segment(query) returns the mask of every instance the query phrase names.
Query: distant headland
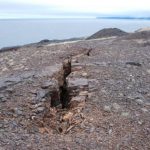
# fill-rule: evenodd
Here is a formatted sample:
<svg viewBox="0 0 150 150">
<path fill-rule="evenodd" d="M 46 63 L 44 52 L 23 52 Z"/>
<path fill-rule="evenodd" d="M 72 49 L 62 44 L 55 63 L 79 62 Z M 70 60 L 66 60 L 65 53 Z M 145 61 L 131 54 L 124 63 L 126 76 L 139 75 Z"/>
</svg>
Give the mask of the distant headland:
<svg viewBox="0 0 150 150">
<path fill-rule="evenodd" d="M 96 17 L 96 19 L 133 19 L 136 20 L 134 19 L 141 20 L 150 20 L 150 17 L 137 17 L 123 16 L 113 16 L 111 17 Z"/>
</svg>

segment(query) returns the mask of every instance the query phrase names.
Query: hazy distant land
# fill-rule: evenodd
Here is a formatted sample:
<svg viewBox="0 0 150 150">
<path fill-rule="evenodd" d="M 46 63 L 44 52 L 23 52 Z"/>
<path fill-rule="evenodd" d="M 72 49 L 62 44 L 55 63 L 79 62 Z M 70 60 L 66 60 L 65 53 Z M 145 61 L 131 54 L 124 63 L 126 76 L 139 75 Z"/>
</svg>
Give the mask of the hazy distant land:
<svg viewBox="0 0 150 150">
<path fill-rule="evenodd" d="M 124 16 L 125 17 L 119 16 L 113 16 L 111 17 L 95 17 L 98 19 L 131 19 L 136 20 L 134 19 L 143 20 L 150 20 L 150 17 L 136 17 Z"/>
</svg>

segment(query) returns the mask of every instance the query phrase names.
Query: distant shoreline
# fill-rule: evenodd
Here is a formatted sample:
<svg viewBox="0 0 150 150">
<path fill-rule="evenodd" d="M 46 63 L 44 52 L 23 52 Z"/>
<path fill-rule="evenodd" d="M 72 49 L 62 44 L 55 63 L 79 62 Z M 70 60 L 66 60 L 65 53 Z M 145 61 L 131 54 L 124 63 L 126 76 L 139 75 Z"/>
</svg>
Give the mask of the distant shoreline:
<svg viewBox="0 0 150 150">
<path fill-rule="evenodd" d="M 96 17 L 96 19 L 116 19 L 120 20 L 121 19 L 134 20 L 150 20 L 150 17 Z"/>
</svg>

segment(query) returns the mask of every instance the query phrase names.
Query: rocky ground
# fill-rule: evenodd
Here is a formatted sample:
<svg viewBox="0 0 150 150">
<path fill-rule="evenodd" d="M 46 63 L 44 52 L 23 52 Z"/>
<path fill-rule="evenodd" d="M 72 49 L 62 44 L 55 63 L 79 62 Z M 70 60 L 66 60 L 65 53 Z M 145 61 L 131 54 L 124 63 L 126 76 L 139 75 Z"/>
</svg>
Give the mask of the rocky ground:
<svg viewBox="0 0 150 150">
<path fill-rule="evenodd" d="M 0 142 L 0 150 L 60 150 L 58 149 L 67 150 L 145 150 L 150 150 L 150 58 L 150 38 L 148 31 L 129 34 L 123 36 L 98 39 L 84 40 L 75 42 L 54 44 L 50 44 L 39 46 L 24 46 L 12 51 L 1 52 L 0 55 Z"/>
</svg>

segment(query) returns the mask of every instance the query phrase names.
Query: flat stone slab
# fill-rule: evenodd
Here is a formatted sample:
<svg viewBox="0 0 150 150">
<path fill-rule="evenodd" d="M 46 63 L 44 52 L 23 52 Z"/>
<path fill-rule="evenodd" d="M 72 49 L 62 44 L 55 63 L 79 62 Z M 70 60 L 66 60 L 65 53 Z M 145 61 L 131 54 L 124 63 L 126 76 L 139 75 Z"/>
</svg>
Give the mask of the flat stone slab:
<svg viewBox="0 0 150 150">
<path fill-rule="evenodd" d="M 69 88 L 76 87 L 87 87 L 88 85 L 88 79 L 84 78 L 68 78 L 67 81 L 68 88 L 71 87 Z"/>
</svg>

